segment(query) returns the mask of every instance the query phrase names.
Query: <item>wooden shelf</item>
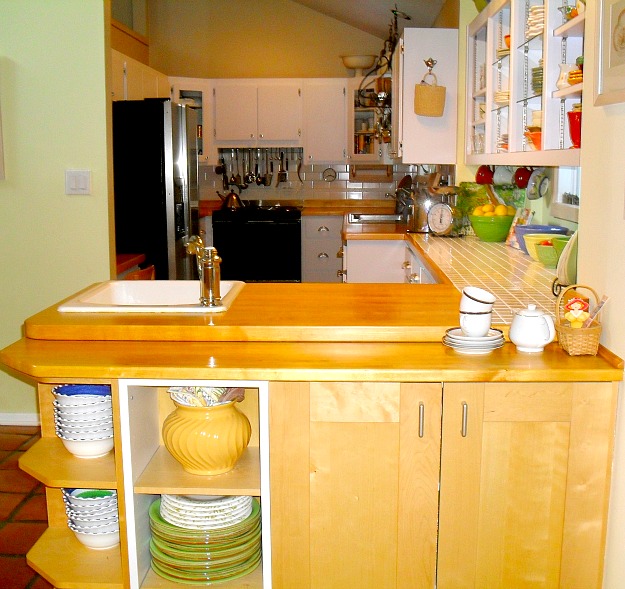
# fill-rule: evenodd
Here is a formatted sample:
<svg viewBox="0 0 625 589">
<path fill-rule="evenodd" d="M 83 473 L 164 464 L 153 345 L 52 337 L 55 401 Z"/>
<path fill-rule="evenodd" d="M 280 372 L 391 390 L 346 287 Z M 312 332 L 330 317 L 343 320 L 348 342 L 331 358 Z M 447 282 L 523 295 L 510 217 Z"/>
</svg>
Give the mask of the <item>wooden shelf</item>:
<svg viewBox="0 0 625 589">
<path fill-rule="evenodd" d="M 262 562 L 254 571 L 238 579 L 217 584 L 220 589 L 262 589 L 263 585 L 263 579 Z M 183 588 L 192 589 L 206 589 L 206 585 L 182 584 L 167 580 L 159 576 L 151 569 L 146 575 L 144 580 L 141 585 L 141 589 L 179 589 Z"/>
<path fill-rule="evenodd" d="M 86 547 L 78 541 L 72 531 L 65 527 L 49 527 L 27 554 L 27 561 L 30 566 L 45 578 L 55 587 L 59 589 L 124 589 L 122 576 L 120 546 L 106 550 L 94 550 Z"/>
<path fill-rule="evenodd" d="M 76 487 L 117 489 L 114 455 L 113 451 L 101 458 L 85 459 L 75 457 L 64 447 L 59 437 L 44 437 L 37 441 L 19 460 L 20 468 L 49 487 Z"/>
<path fill-rule="evenodd" d="M 247 495 L 260 496 L 260 460 L 258 447 L 249 446 L 238 461 L 233 470 L 219 476 L 201 476 L 187 473 L 164 446 L 159 446 L 149 463 L 139 477 L 134 487 L 135 493 L 148 494 L 159 494 L 163 493 L 178 494 L 204 494 Z"/>
</svg>

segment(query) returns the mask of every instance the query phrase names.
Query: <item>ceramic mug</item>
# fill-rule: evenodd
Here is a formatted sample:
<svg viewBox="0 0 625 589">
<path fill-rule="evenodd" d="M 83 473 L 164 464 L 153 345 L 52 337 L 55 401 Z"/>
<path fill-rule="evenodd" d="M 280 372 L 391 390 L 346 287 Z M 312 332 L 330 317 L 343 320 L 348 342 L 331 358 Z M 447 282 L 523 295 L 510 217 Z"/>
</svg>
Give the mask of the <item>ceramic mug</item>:
<svg viewBox="0 0 625 589">
<path fill-rule="evenodd" d="M 492 312 L 483 313 L 485 312 L 460 312 L 460 327 L 463 334 L 469 337 L 484 337 L 489 333 L 492 321 Z"/>
<path fill-rule="evenodd" d="M 493 183 L 499 185 L 504 185 L 511 184 L 513 179 L 513 171 L 511 167 L 507 166 L 496 166 L 495 171 L 493 177 Z"/>
<path fill-rule="evenodd" d="M 467 313 L 473 312 L 474 313 L 491 313 L 496 297 L 488 291 L 477 287 L 468 286 L 468 287 L 463 288 L 460 304 L 460 311 Z"/>
</svg>

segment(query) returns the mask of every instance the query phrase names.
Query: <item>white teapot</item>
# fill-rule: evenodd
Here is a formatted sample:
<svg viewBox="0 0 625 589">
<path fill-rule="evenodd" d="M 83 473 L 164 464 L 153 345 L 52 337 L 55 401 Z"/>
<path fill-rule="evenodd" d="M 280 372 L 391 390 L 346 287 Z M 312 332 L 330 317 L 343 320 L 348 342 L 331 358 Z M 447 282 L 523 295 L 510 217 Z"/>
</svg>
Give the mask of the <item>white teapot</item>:
<svg viewBox="0 0 625 589">
<path fill-rule="evenodd" d="M 527 308 L 516 312 L 509 330 L 509 338 L 517 347 L 518 351 L 534 353 L 542 352 L 545 345 L 551 342 L 555 339 L 555 329 L 553 317 L 537 309 L 535 304 L 529 304 Z"/>
</svg>

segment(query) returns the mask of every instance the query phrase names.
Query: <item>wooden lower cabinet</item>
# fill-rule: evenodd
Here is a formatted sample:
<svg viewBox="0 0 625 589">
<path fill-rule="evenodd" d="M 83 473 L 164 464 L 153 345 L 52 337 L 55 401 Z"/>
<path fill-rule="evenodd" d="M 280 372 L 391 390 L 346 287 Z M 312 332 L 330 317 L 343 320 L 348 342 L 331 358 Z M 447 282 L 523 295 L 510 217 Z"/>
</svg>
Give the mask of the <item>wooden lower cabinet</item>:
<svg viewBox="0 0 625 589">
<path fill-rule="evenodd" d="M 603 557 L 607 515 L 617 387 L 615 383 L 458 383 L 444 385 L 438 571 L 438 589 L 462 589 L 559 588 L 600 589 L 602 585 Z"/>
<path fill-rule="evenodd" d="M 433 588 L 435 583 L 442 388 L 440 384 L 358 383 L 271 383 L 270 388 L 270 443 L 273 589 L 311 588 L 316 589 Z"/>
<path fill-rule="evenodd" d="M 147 506 L 161 493 L 252 494 L 263 501 L 265 556 L 272 565 L 224 585 L 224 589 L 497 589 L 601 589 L 617 392 L 617 382 L 479 383 L 315 382 L 231 381 L 229 385 L 247 387 L 246 412 L 256 433 L 237 470 L 217 477 L 198 477 L 184 473 L 159 440 L 162 421 L 173 407 L 165 388 L 178 381 L 112 381 L 116 449 L 109 456 L 85 461 L 68 455 L 54 432 L 51 384 L 39 384 L 43 436 L 20 460 L 20 466 L 47 486 L 49 528 L 28 554 L 29 563 L 56 587 L 66 589 L 177 589 L 183 585 L 165 581 L 149 570 Z M 79 545 L 67 527 L 60 487 L 117 488 L 120 497 L 121 548 L 97 553 Z"/>
<path fill-rule="evenodd" d="M 363 383 L 271 383 L 270 388 L 270 420 L 273 589 L 418 588 L 458 589 L 564 588 L 601 589 L 608 502 L 617 383 L 455 383 L 413 384 Z"/>
</svg>

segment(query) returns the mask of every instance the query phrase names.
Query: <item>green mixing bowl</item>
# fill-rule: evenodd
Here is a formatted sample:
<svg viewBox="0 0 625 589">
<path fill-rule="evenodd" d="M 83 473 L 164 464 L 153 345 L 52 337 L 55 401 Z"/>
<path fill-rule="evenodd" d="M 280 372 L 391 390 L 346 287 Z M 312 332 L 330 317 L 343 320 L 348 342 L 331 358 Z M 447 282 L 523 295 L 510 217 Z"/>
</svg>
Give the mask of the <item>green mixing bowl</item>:
<svg viewBox="0 0 625 589">
<path fill-rule="evenodd" d="M 510 215 L 504 216 L 468 216 L 476 236 L 481 240 L 487 242 L 500 242 L 505 240 L 508 235 L 514 217 Z"/>
</svg>

